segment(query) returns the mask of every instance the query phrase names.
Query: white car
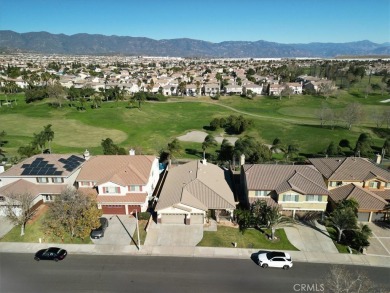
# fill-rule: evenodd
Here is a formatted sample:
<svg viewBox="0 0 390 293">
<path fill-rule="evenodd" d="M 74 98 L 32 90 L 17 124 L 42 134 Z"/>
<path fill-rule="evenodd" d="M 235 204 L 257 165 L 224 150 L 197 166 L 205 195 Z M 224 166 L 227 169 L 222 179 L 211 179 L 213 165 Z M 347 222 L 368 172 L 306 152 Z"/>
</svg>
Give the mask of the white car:
<svg viewBox="0 0 390 293">
<path fill-rule="evenodd" d="M 288 253 L 271 251 L 273 252 L 269 252 L 259 253 L 258 258 L 258 265 L 264 268 L 271 267 L 273 267 L 282 268 L 286 270 L 292 267 L 293 265 L 291 257 Z"/>
</svg>

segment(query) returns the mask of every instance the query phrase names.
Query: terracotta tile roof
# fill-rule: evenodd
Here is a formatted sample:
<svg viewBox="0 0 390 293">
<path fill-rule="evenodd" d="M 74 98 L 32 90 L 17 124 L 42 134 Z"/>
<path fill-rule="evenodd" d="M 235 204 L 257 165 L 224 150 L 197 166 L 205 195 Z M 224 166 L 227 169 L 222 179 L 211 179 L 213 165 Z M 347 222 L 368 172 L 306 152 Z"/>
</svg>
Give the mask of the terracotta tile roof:
<svg viewBox="0 0 390 293">
<path fill-rule="evenodd" d="M 354 157 L 349 157 L 345 158 L 320 158 L 308 159 L 318 170 L 324 177 L 330 180 L 345 181 L 364 181 L 376 178 L 380 179 L 386 182 L 390 182 L 390 172 L 387 171 L 377 166 L 368 160 L 369 159 Z"/>
<path fill-rule="evenodd" d="M 313 166 L 303 165 L 282 165 L 260 164 L 247 164 L 242 166 L 244 171 L 248 190 L 274 190 L 279 194 L 291 190 L 293 190 L 302 194 L 311 194 L 328 195 L 329 193 L 321 175 Z"/>
<path fill-rule="evenodd" d="M 136 204 L 145 203 L 147 195 L 146 193 L 129 193 L 124 196 L 106 196 L 98 195 L 97 198 L 97 202 L 101 204 L 116 204 L 120 203 L 125 204 L 132 204 L 132 203 Z"/>
<path fill-rule="evenodd" d="M 137 155 L 132 156 L 128 155 L 101 155 L 92 157 L 87 161 L 85 162 L 76 180 L 77 181 L 94 181 L 97 185 L 108 182 L 112 182 L 122 186 L 137 184 L 141 185 L 147 183 L 150 175 L 153 163 L 156 158 L 155 156 Z"/>
<path fill-rule="evenodd" d="M 81 156 L 79 156 L 72 154 L 38 154 L 26 159 L 22 162 L 15 165 L 6 171 L 0 174 L 0 177 L 13 177 L 17 176 L 30 177 L 40 177 L 44 176 L 67 177 L 80 168 L 78 167 L 70 172 L 64 168 L 65 164 L 59 160 L 65 160 L 72 156 L 75 156 L 83 160 L 85 159 Z M 32 164 L 35 160 L 41 158 L 49 164 L 53 165 L 53 168 L 56 168 L 56 171 L 60 171 L 63 173 L 60 175 L 22 175 L 23 171 L 25 171 L 24 165 L 28 165 Z M 83 164 L 81 162 L 80 166 Z"/>
<path fill-rule="evenodd" d="M 203 164 L 199 161 L 193 161 L 183 165 L 170 169 L 168 173 L 155 209 L 160 210 L 180 203 L 184 205 L 204 210 L 211 209 L 235 209 L 236 205 L 233 193 L 228 181 L 227 171 L 211 163 Z"/>
<path fill-rule="evenodd" d="M 354 198 L 359 204 L 359 210 L 364 210 L 377 211 L 382 210 L 387 203 L 383 198 L 372 192 L 366 189 L 364 189 L 354 184 L 348 184 L 331 190 L 330 198 L 336 203 L 344 199 L 349 199 Z"/>
<path fill-rule="evenodd" d="M 12 194 L 20 193 L 24 193 L 29 192 L 34 198 L 40 194 L 59 194 L 68 186 L 63 184 L 35 184 L 31 182 L 27 181 L 23 179 L 20 179 L 12 183 L 6 185 L 0 188 L 0 195 L 6 196 Z"/>
</svg>

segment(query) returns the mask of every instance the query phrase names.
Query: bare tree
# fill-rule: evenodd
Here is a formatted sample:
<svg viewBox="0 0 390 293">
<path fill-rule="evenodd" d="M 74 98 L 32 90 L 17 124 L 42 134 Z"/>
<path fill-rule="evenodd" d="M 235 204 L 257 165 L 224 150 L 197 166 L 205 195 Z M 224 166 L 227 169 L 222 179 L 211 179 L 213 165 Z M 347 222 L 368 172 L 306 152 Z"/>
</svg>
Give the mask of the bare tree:
<svg viewBox="0 0 390 293">
<path fill-rule="evenodd" d="M 343 115 L 343 119 L 347 124 L 347 128 L 350 130 L 352 127 L 352 125 L 358 123 L 363 117 L 363 112 L 362 108 L 360 104 L 355 102 L 355 103 L 348 104 L 344 110 Z"/>
<path fill-rule="evenodd" d="M 24 193 L 19 193 L 11 194 L 6 196 L 6 216 L 16 225 L 20 225 L 21 229 L 21 236 L 25 235 L 25 227 L 28 221 L 35 215 L 36 211 L 33 207 L 34 198 L 30 193 L 26 192 Z"/>
<path fill-rule="evenodd" d="M 368 293 L 379 293 L 386 292 L 385 289 L 381 288 L 368 278 L 366 274 L 358 271 L 353 272 L 345 267 L 343 266 L 332 266 L 328 274 L 325 279 L 326 281 L 324 285 L 326 292 L 337 293 L 341 292 Z"/>
<path fill-rule="evenodd" d="M 66 100 L 66 90 L 58 81 L 51 85 L 48 85 L 46 90 L 49 97 L 49 98 L 53 99 L 57 103 L 59 107 L 62 107 L 62 103 Z"/>
<path fill-rule="evenodd" d="M 319 109 L 316 113 L 317 118 L 319 118 L 321 125 L 322 128 L 326 123 L 334 120 L 334 115 L 335 117 L 333 110 L 330 108 L 324 103 L 322 103 L 321 109 Z"/>
<path fill-rule="evenodd" d="M 323 96 L 324 96 L 326 100 L 328 99 L 330 95 L 334 92 L 334 85 L 330 82 L 322 82 L 319 87 L 319 93 Z"/>
</svg>

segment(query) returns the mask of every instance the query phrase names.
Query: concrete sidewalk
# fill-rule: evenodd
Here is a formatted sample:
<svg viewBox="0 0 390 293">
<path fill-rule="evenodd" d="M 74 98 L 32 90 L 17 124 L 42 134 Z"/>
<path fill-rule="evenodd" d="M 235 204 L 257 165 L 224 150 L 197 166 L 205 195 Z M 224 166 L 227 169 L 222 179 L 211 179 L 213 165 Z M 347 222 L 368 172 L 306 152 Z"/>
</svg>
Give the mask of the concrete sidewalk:
<svg viewBox="0 0 390 293">
<path fill-rule="evenodd" d="M 178 247 L 156 246 L 141 246 L 141 250 L 137 250 L 137 247 L 133 245 L 99 245 L 91 244 L 87 245 L 71 244 L 30 243 L 1 242 L 0 245 L 0 252 L 9 253 L 15 252 L 18 253 L 29 253 L 32 255 L 40 249 L 52 246 L 59 246 L 67 250 L 71 254 L 104 255 L 123 255 L 156 256 L 191 257 L 225 258 L 240 259 L 246 259 L 250 260 L 252 255 L 258 253 L 259 249 L 225 248 L 203 247 Z M 314 252 L 292 251 L 288 251 L 292 257 L 294 261 L 303 262 L 337 264 L 350 265 L 361 265 L 390 268 L 390 257 L 382 256 L 345 254 L 335 253 Z"/>
</svg>

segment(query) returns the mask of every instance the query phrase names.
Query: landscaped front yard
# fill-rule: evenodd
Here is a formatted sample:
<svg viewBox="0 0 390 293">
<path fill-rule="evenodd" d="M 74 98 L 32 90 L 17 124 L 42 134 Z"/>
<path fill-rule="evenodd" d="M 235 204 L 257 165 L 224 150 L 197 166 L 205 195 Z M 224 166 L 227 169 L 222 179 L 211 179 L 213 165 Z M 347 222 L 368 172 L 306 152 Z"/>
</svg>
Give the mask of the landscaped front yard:
<svg viewBox="0 0 390 293">
<path fill-rule="evenodd" d="M 218 226 L 218 231 L 215 232 L 205 231 L 204 232 L 202 241 L 197 246 L 214 247 L 234 247 L 234 243 L 237 243 L 237 248 L 261 248 L 265 249 L 286 250 L 299 250 L 291 244 L 287 238 L 284 229 L 277 229 L 276 234 L 277 239 L 272 241 L 267 238 L 266 232 L 269 236 L 269 231 L 262 232 L 256 229 L 247 229 L 243 235 L 238 228 L 223 226 Z"/>
</svg>

